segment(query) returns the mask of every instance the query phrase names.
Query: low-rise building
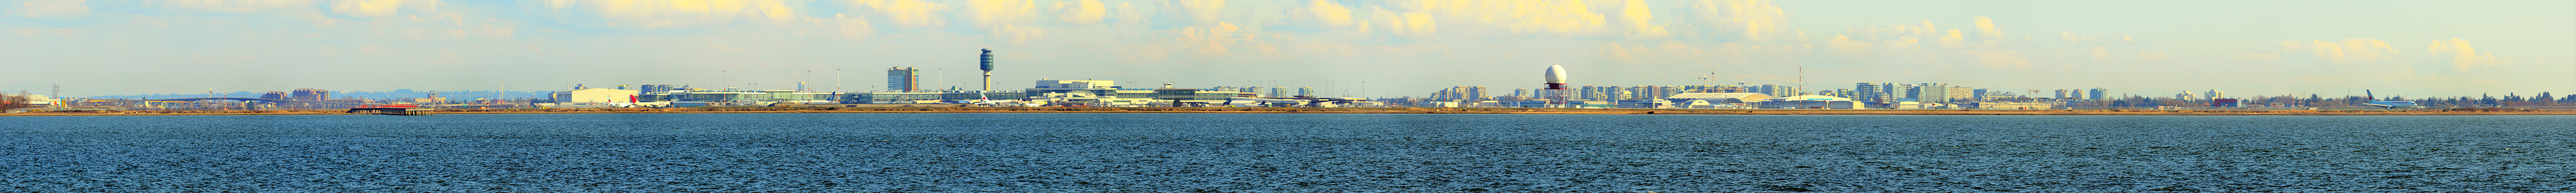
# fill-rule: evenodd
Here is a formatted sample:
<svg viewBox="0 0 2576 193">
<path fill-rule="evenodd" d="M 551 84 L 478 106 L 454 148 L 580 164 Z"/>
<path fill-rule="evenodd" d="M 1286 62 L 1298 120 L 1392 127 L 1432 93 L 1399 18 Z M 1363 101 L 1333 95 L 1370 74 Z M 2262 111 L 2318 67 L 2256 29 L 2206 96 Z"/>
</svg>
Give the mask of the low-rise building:
<svg viewBox="0 0 2576 193">
<path fill-rule="evenodd" d="M 2053 108 L 2054 105 L 2050 103 L 2022 103 L 2000 102 L 1977 102 L 1975 103 L 1968 103 L 1964 108 L 1973 109 L 1998 110 L 2041 110 Z"/>
<path fill-rule="evenodd" d="M 638 90 L 627 90 L 600 88 L 583 88 L 574 90 L 558 91 L 553 94 L 551 99 L 557 103 L 629 103 L 638 102 Z"/>
<path fill-rule="evenodd" d="M 1766 109 L 1859 109 L 1864 108 L 1865 104 L 1848 98 L 1814 95 L 1802 95 L 1798 96 L 1767 99 L 1759 103 L 1759 108 Z"/>
<path fill-rule="evenodd" d="M 828 103 L 832 101 L 837 101 L 842 97 L 835 93 L 821 92 L 798 92 L 794 90 L 732 90 L 730 91 L 677 91 L 648 93 L 638 97 L 639 102 L 696 102 L 722 104 L 717 106 L 728 106 L 745 104 L 758 105 L 781 102 L 816 103 Z"/>
<path fill-rule="evenodd" d="M 1682 93 L 1664 98 L 1664 100 L 1675 104 L 1679 108 L 1740 108 L 1746 106 L 1745 104 L 1758 102 L 1774 98 L 1773 96 L 1761 93 Z"/>
</svg>

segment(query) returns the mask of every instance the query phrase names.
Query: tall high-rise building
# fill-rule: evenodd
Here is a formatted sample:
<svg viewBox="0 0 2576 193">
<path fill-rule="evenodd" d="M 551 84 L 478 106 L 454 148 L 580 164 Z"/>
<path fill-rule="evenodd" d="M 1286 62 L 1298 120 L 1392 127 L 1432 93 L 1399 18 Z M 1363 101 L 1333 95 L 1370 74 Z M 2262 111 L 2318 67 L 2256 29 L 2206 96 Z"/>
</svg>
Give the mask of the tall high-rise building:
<svg viewBox="0 0 2576 193">
<path fill-rule="evenodd" d="M 1976 101 L 1977 97 L 1974 93 L 1975 89 L 1967 87 L 1951 86 L 1948 90 L 1949 92 L 1947 96 L 1949 100 L 1953 102 L 1968 101 Z"/>
<path fill-rule="evenodd" d="M 1745 92 L 1742 88 L 1726 85 L 1691 85 L 1687 86 L 1683 86 L 1683 90 L 1694 93 L 1732 93 Z"/>
<path fill-rule="evenodd" d="M 1688 90 L 1680 86 L 1645 86 L 1650 88 L 1651 96 L 1644 97 L 1644 99 L 1657 100 L 1688 92 Z"/>
<path fill-rule="evenodd" d="M 1752 86 L 1745 89 L 1746 92 L 1757 93 L 1762 93 L 1768 95 L 1781 97 L 1794 96 L 1799 95 L 1802 91 L 1793 86 L 1785 86 L 1781 85 L 1765 84 L 1766 85 Z"/>
<path fill-rule="evenodd" d="M 1546 89 L 1541 89 L 1537 90 L 1533 90 L 1532 93 L 1534 95 L 1528 96 L 1531 100 L 1540 99 L 1555 100 L 1551 96 L 1559 96 L 1559 93 L 1572 93 L 1568 90 Z M 1576 99 L 1568 97 L 1570 99 Z"/>
<path fill-rule="evenodd" d="M 1602 100 L 1605 101 L 1628 100 L 1634 97 L 1634 93 L 1627 91 L 1627 87 L 1613 86 L 1603 86 L 1602 91 L 1604 96 Z"/>
<path fill-rule="evenodd" d="M 2097 100 L 2106 100 L 2112 98 L 2108 96 L 2109 94 L 2107 89 L 2101 88 L 2094 88 L 2090 90 L 2090 99 Z"/>
<path fill-rule="evenodd" d="M 290 100 L 307 101 L 324 101 L 330 99 L 329 95 L 329 91 L 321 89 L 297 89 L 292 91 L 289 97 Z"/>
<path fill-rule="evenodd" d="M 1488 100 L 1492 97 L 1487 95 L 1486 87 L 1480 86 L 1458 86 L 1437 91 L 1432 94 L 1431 100 L 1438 101 L 1446 101 L 1469 102 Z"/>
<path fill-rule="evenodd" d="M 1631 93 L 1629 97 L 1624 100 L 1639 100 L 1647 98 L 1652 98 L 1655 93 L 1653 86 L 1639 85 L 1627 87 L 1627 93 Z"/>
<path fill-rule="evenodd" d="M 1269 89 L 1268 97 L 1279 98 L 1286 98 L 1293 97 L 1288 91 L 1286 87 L 1274 86 Z"/>
<path fill-rule="evenodd" d="M 1919 102 L 1932 103 L 1948 103 L 1950 98 L 1948 95 L 1950 92 L 1950 87 L 1943 83 L 1922 83 L 1918 84 L 1904 86 L 1907 88 L 1907 98 L 1914 99 Z"/>
<path fill-rule="evenodd" d="M 2083 99 L 2087 99 L 2084 90 L 2078 89 L 2073 90 L 2069 90 L 2070 96 L 2066 99 L 2074 100 Z"/>
<path fill-rule="evenodd" d="M 1893 91 L 1896 85 L 1889 83 L 1865 83 L 1857 83 L 1854 89 L 1854 93 L 1855 97 L 1849 97 L 1855 100 L 1876 103 L 1882 103 L 1895 101 L 1897 91 Z"/>
<path fill-rule="evenodd" d="M 639 90 L 639 94 L 643 93 L 666 92 L 683 90 L 685 89 L 674 85 L 660 85 L 648 84 L 646 85 L 640 85 L 641 90 Z"/>
<path fill-rule="evenodd" d="M 1578 99 L 1598 101 L 1608 100 L 1609 94 L 1605 91 L 1606 87 L 1590 86 L 1582 86 L 1580 89 Z"/>
<path fill-rule="evenodd" d="M 1972 96 L 1972 100 L 1977 101 L 1994 101 L 1989 96 L 1994 95 L 1990 93 L 1989 89 L 1973 89 L 1971 92 Z"/>
<path fill-rule="evenodd" d="M 888 91 L 899 92 L 916 92 L 920 90 L 919 83 L 919 76 L 918 69 L 913 67 L 893 67 L 887 70 L 886 82 Z"/>
<path fill-rule="evenodd" d="M 1297 96 L 1306 97 L 1317 97 L 1315 92 L 1315 88 L 1311 87 L 1301 87 L 1297 89 Z"/>
<path fill-rule="evenodd" d="M 2070 90 L 2059 89 L 2057 90 L 2052 90 L 2056 93 L 2052 99 L 2056 99 L 2061 100 L 2068 99 L 2070 96 Z"/>
<path fill-rule="evenodd" d="M 1471 87 L 1465 87 L 1469 89 L 1465 98 L 1466 100 L 1471 101 L 1477 101 L 1488 100 L 1492 96 L 1489 96 L 1485 86 L 1473 86 Z"/>
</svg>

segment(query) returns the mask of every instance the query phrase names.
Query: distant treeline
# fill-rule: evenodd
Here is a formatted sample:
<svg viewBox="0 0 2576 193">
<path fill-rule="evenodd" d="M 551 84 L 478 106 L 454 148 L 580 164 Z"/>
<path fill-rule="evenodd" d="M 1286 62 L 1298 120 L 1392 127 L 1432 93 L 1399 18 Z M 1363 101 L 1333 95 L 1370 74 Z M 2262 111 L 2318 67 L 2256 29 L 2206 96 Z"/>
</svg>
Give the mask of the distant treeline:
<svg viewBox="0 0 2576 193">
<path fill-rule="evenodd" d="M 2431 107 L 2530 107 L 2576 105 L 2576 95 L 2554 96 L 2548 92 L 2542 92 L 2533 96 L 2525 96 L 2509 93 L 2500 97 L 2495 95 L 2417 98 L 2394 96 L 2373 99 L 2362 96 L 2349 96 L 2328 98 L 2313 94 L 2303 97 L 2290 95 L 2239 97 L 2229 97 L 2246 106 L 2265 106 L 2338 107 L 2366 107 L 2365 103 L 2372 101 L 2416 101 L 2418 106 Z M 2153 97 L 2131 96 L 2114 100 L 2078 102 L 2068 104 L 2074 107 L 2143 107 L 2166 106 L 2208 106 L 2212 101 L 2204 99 L 2194 100 L 2177 99 L 2169 97 Z"/>
<path fill-rule="evenodd" d="M 32 106 L 26 96 L 10 95 L 5 93 L 0 93 L 0 110 L 3 110 L 21 108 L 32 107 Z"/>
<path fill-rule="evenodd" d="M 491 99 L 497 97 L 513 99 L 545 98 L 552 93 L 548 91 L 513 91 L 505 93 L 490 91 L 435 91 L 442 97 L 452 100 Z M 398 99 L 425 98 L 432 91 L 417 91 L 409 89 L 399 89 L 392 91 L 378 91 L 374 92 L 362 91 L 349 92 L 343 91 L 332 91 L 329 97 L 335 99 L 349 99 L 353 98 L 368 99 Z M 93 96 L 88 98 L 107 99 L 141 99 L 150 98 L 157 99 L 210 97 L 205 93 L 196 93 L 192 94 L 165 94 Z M 268 91 L 256 92 L 245 92 L 213 93 L 211 97 L 246 98 L 257 98 Z"/>
</svg>

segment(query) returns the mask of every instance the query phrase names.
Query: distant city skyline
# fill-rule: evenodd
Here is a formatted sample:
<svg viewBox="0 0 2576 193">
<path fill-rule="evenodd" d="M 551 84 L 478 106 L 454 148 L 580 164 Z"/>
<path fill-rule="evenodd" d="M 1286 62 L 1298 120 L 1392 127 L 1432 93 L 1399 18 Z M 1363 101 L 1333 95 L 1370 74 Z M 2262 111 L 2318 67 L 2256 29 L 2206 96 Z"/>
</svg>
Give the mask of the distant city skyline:
<svg viewBox="0 0 2576 193">
<path fill-rule="evenodd" d="M 1035 79 L 1101 79 L 1157 86 L 1164 81 L 1198 89 L 1221 86 L 1310 87 L 1322 95 L 1359 94 L 1362 80 L 1368 96 L 1417 96 L 1457 85 L 1502 91 L 1540 87 L 1541 69 L 1564 64 L 1576 86 L 1782 85 L 1815 93 L 1866 82 L 1931 83 L 2012 91 L 2107 88 L 2120 95 L 2159 96 L 2219 89 L 2233 95 L 2361 95 L 2364 88 L 2383 96 L 2463 96 L 2576 92 L 2576 35 L 2576 1 L 2167 1 L 2137 2 L 1971 1 L 1615 1 L 1481 0 L 1320 1 L 866 0 L 832 1 L 427 1 L 423 0 L 117 1 L 0 1 L 0 55 L 9 71 L 0 91 L 44 93 L 56 83 L 72 96 L 255 92 L 316 88 L 338 91 L 446 90 L 465 91 L 528 91 L 648 84 L 790 89 L 805 81 L 816 90 L 885 91 L 887 67 L 918 67 L 920 89 L 979 88 L 976 49 L 990 47 L 995 54 L 994 88 L 1018 88 Z"/>
</svg>

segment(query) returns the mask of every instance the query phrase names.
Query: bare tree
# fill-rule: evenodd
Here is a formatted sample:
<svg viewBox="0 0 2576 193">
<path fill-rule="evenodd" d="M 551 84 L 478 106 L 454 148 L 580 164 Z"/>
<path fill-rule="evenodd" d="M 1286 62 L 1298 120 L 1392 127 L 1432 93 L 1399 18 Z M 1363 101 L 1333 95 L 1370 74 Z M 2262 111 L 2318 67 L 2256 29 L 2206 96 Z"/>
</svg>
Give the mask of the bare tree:
<svg viewBox="0 0 2576 193">
<path fill-rule="evenodd" d="M 24 96 L 9 95 L 4 93 L 0 93 L 0 110 L 14 109 L 21 108 L 31 107 L 30 101 Z"/>
</svg>

